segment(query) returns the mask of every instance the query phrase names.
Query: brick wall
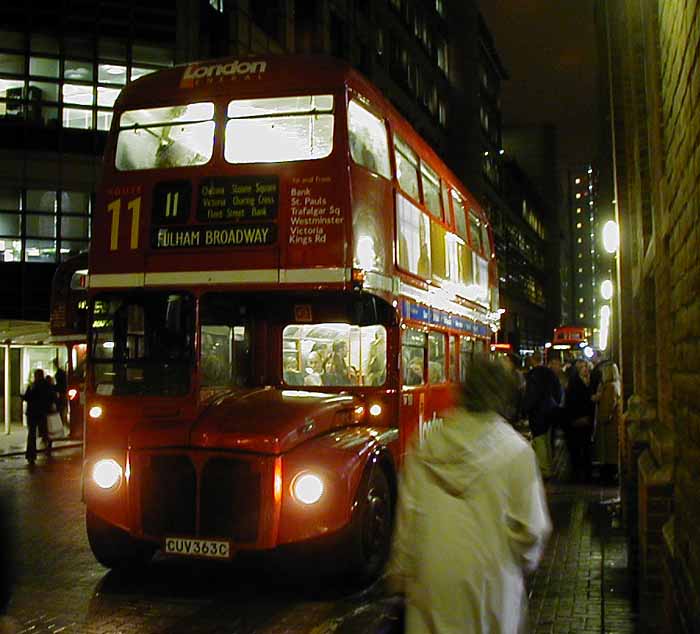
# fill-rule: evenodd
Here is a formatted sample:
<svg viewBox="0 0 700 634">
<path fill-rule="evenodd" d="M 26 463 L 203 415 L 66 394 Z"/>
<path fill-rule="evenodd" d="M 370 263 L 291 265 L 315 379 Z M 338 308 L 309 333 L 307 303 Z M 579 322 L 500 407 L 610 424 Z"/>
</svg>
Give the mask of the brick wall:
<svg viewBox="0 0 700 634">
<path fill-rule="evenodd" d="M 598 7 L 608 37 L 610 78 L 618 208 L 621 231 L 620 276 L 623 285 L 621 343 L 626 371 L 622 379 L 654 414 L 649 433 L 650 450 L 641 455 L 637 471 L 631 466 L 623 470 L 623 495 L 633 504 L 634 477 L 637 472 L 639 589 L 642 605 L 661 619 L 665 608 L 667 632 L 700 632 L 700 399 L 700 143 L 700 0 L 600 0 Z M 625 302 L 625 288 L 632 296 L 632 310 Z M 627 451 L 628 460 L 634 459 L 634 442 Z M 665 534 L 660 529 L 672 512 Z"/>
</svg>

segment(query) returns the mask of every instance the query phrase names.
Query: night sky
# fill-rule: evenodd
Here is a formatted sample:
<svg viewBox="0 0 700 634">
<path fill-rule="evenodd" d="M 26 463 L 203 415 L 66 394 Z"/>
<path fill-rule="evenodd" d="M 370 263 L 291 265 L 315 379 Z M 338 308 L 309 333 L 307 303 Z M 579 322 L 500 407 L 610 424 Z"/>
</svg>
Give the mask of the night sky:
<svg viewBox="0 0 700 634">
<path fill-rule="evenodd" d="M 597 67 L 596 32 L 594 21 L 594 0 L 480 0 L 480 8 L 494 39 L 497 51 L 510 77 L 502 86 L 503 127 L 553 123 L 558 130 L 560 169 L 595 160 L 596 137 L 599 127 L 597 123 Z"/>
</svg>

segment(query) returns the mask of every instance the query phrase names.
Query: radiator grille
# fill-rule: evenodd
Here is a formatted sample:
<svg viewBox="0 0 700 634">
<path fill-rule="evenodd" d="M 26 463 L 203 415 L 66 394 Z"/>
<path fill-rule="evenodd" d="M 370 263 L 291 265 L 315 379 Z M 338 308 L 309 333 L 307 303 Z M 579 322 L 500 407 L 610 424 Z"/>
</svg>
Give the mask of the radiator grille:
<svg viewBox="0 0 700 634">
<path fill-rule="evenodd" d="M 253 471 L 250 463 L 242 460 L 219 457 L 209 459 L 203 467 L 199 489 L 200 526 L 197 536 L 196 523 L 197 497 L 197 473 L 189 457 L 184 455 L 154 455 L 145 460 L 141 483 L 142 524 L 145 533 L 155 536 L 174 535 L 229 538 L 238 542 L 252 542 L 257 540 L 261 494 L 260 473 Z"/>
<path fill-rule="evenodd" d="M 200 532 L 202 537 L 221 537 L 228 536 L 239 542 L 249 542 L 257 540 L 260 499 L 260 474 L 252 471 L 250 463 L 244 461 L 221 458 L 213 458 L 206 463 L 202 475 L 200 513 Z"/>
<path fill-rule="evenodd" d="M 150 457 L 141 481 L 141 495 L 143 528 L 146 533 L 154 535 L 194 535 L 196 524 L 196 480 L 195 469 L 187 456 L 162 455 Z"/>
</svg>

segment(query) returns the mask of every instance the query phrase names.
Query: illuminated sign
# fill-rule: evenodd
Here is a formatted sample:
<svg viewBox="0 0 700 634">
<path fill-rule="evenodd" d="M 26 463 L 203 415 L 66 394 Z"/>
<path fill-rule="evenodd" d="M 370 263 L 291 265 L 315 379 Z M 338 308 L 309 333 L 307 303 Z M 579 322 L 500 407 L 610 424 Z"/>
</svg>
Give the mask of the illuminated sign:
<svg viewBox="0 0 700 634">
<path fill-rule="evenodd" d="M 277 217 L 279 201 L 279 180 L 277 176 L 239 176 L 214 178 L 203 181 L 199 188 L 199 199 L 197 211 L 197 219 L 202 222 L 220 221 L 259 220 L 269 220 Z"/>
<path fill-rule="evenodd" d="M 228 248 L 266 246 L 276 243 L 277 237 L 277 225 L 270 223 L 263 224 L 251 224 L 235 226 L 206 226 L 184 227 L 155 227 L 152 234 L 152 248 L 157 249 L 192 248 L 211 248 L 224 247 Z"/>
</svg>

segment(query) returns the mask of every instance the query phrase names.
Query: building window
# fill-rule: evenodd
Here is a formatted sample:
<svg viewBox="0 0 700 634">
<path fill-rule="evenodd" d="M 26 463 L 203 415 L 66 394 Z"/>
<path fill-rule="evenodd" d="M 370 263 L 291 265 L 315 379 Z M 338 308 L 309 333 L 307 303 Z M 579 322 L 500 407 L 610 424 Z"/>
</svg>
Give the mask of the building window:
<svg viewBox="0 0 700 634">
<path fill-rule="evenodd" d="M 11 189 L 13 190 L 0 190 L 0 260 L 6 262 L 56 262 L 57 258 L 65 259 L 86 250 L 90 236 L 90 218 L 91 196 L 89 192 L 28 189 L 30 190 Z"/>
<path fill-rule="evenodd" d="M 111 122 L 113 105 L 122 87 L 129 81 L 173 64 L 173 51 L 166 48 L 133 43 L 130 48 L 126 41 L 103 38 L 99 40 L 97 61 L 94 56 L 93 44 L 85 38 L 65 37 L 63 43 L 63 49 L 70 52 L 70 57 L 62 60 L 58 55 L 61 42 L 56 38 L 35 34 L 31 36 L 30 49 L 24 50 L 24 33 L 0 31 L 0 45 L 6 49 L 11 47 L 17 51 L 10 54 L 0 53 L 0 119 L 24 119 L 41 126 L 107 130 Z"/>
</svg>

